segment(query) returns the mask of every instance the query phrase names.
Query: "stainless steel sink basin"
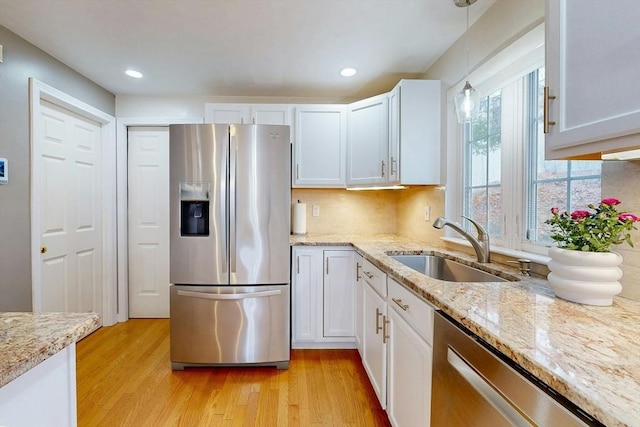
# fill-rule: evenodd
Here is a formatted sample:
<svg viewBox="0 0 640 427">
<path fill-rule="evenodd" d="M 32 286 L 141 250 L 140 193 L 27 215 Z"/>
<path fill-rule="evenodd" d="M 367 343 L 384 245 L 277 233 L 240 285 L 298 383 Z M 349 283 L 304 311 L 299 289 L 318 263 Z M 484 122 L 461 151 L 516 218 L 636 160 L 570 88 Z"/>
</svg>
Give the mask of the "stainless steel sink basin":
<svg viewBox="0 0 640 427">
<path fill-rule="evenodd" d="M 421 273 L 433 278 L 440 280 L 454 282 L 506 282 L 508 280 L 483 271 L 440 256 L 430 255 L 390 255 L 391 258 Z"/>
</svg>

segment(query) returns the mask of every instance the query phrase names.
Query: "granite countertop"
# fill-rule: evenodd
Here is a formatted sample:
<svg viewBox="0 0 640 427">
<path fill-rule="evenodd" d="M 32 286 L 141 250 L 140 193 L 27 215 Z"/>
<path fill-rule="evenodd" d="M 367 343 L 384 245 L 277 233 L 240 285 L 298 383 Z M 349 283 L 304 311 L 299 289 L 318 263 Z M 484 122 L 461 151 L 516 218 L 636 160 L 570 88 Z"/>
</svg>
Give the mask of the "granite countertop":
<svg viewBox="0 0 640 427">
<path fill-rule="evenodd" d="M 321 246 L 352 245 L 366 258 L 389 275 L 462 324 L 485 341 L 607 426 L 640 426 L 640 303 L 616 296 L 611 307 L 596 307 L 577 304 L 555 297 L 552 288 L 544 278 L 519 276 L 517 269 L 499 264 L 473 265 L 503 277 L 521 279 L 515 282 L 487 283 L 454 283 L 437 280 L 418 273 L 389 257 L 386 252 L 407 253 L 435 253 L 469 264 L 475 263 L 475 258 L 467 254 L 430 246 L 393 235 L 306 235 L 290 237 L 292 245 L 308 245 Z"/>
<path fill-rule="evenodd" d="M 97 329 L 101 326 L 100 317 L 94 313 L 40 313 L 18 312 L 0 312 L 0 388 L 35 366 L 71 344 L 78 341 Z"/>
</svg>

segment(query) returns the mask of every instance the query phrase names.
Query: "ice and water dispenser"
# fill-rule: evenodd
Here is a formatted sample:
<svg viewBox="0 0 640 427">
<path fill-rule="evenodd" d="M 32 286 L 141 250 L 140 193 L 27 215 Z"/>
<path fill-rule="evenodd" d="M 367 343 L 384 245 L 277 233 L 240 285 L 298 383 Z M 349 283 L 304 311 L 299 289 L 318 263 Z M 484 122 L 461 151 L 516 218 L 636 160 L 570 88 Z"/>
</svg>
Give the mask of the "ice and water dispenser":
<svg viewBox="0 0 640 427">
<path fill-rule="evenodd" d="M 185 237 L 194 236 L 209 236 L 210 183 L 204 182 L 181 182 L 180 185 L 180 234 Z"/>
</svg>

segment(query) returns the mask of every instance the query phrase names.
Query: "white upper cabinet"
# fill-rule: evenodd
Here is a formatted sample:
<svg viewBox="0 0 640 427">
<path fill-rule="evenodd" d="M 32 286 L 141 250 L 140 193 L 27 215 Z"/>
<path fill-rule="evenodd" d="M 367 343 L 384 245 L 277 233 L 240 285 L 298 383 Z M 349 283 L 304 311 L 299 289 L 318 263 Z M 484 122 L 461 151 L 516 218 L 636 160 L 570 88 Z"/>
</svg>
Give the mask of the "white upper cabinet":
<svg viewBox="0 0 640 427">
<path fill-rule="evenodd" d="M 348 115 L 348 125 L 349 129 L 348 140 L 347 167 L 347 186 L 372 185 L 384 185 L 388 180 L 389 165 L 388 163 L 389 143 L 388 119 L 389 115 L 388 108 L 388 94 L 383 94 L 350 104 Z"/>
<path fill-rule="evenodd" d="M 292 122 L 291 117 L 291 106 L 283 104 L 250 104 L 251 123 L 255 124 L 278 125 L 291 125 Z M 293 139 L 293 131 L 291 136 Z"/>
<path fill-rule="evenodd" d="M 217 104 L 207 103 L 205 106 L 205 115 L 204 119 L 205 123 L 218 124 L 247 124 L 251 123 L 250 116 L 250 108 L 248 104 Z"/>
<path fill-rule="evenodd" d="M 389 94 L 389 127 L 388 184 L 419 185 L 438 184 L 442 183 L 441 174 L 441 149 L 443 141 L 444 117 L 442 83 L 436 80 L 401 80 L 398 84 Z"/>
<path fill-rule="evenodd" d="M 550 125 L 546 140 L 546 159 L 557 159 L 596 154 L 609 151 L 620 151 L 640 146 L 640 2 L 636 0 L 546 0 L 546 84 L 552 99 L 545 100 L 548 107 L 548 120 L 556 124 Z"/>
<path fill-rule="evenodd" d="M 345 105 L 321 105 L 295 105 L 295 131 L 292 173 L 292 183 L 293 188 L 312 187 L 332 187 L 345 188 L 345 179 L 347 123 Z"/>
<path fill-rule="evenodd" d="M 237 104 L 215 103 L 207 103 L 205 106 L 205 123 L 224 124 L 260 124 L 291 125 L 291 106 L 284 104 Z"/>
</svg>

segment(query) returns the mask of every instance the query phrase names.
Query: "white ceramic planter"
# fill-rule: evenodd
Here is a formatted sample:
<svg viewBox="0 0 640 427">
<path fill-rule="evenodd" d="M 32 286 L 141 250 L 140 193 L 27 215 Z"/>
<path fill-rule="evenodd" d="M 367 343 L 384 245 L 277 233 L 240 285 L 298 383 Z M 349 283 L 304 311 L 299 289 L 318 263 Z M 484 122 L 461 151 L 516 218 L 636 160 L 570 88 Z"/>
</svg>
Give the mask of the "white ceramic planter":
<svg viewBox="0 0 640 427">
<path fill-rule="evenodd" d="M 622 277 L 622 271 L 618 267 L 622 262 L 622 256 L 614 252 L 586 252 L 554 248 L 549 248 L 549 255 L 552 259 L 547 266 L 551 272 L 547 276 L 548 281 L 552 284 L 555 294 L 559 297 L 571 301 L 583 304 L 601 306 L 612 305 L 613 297 L 622 291 L 622 286 L 618 280 Z"/>
</svg>

